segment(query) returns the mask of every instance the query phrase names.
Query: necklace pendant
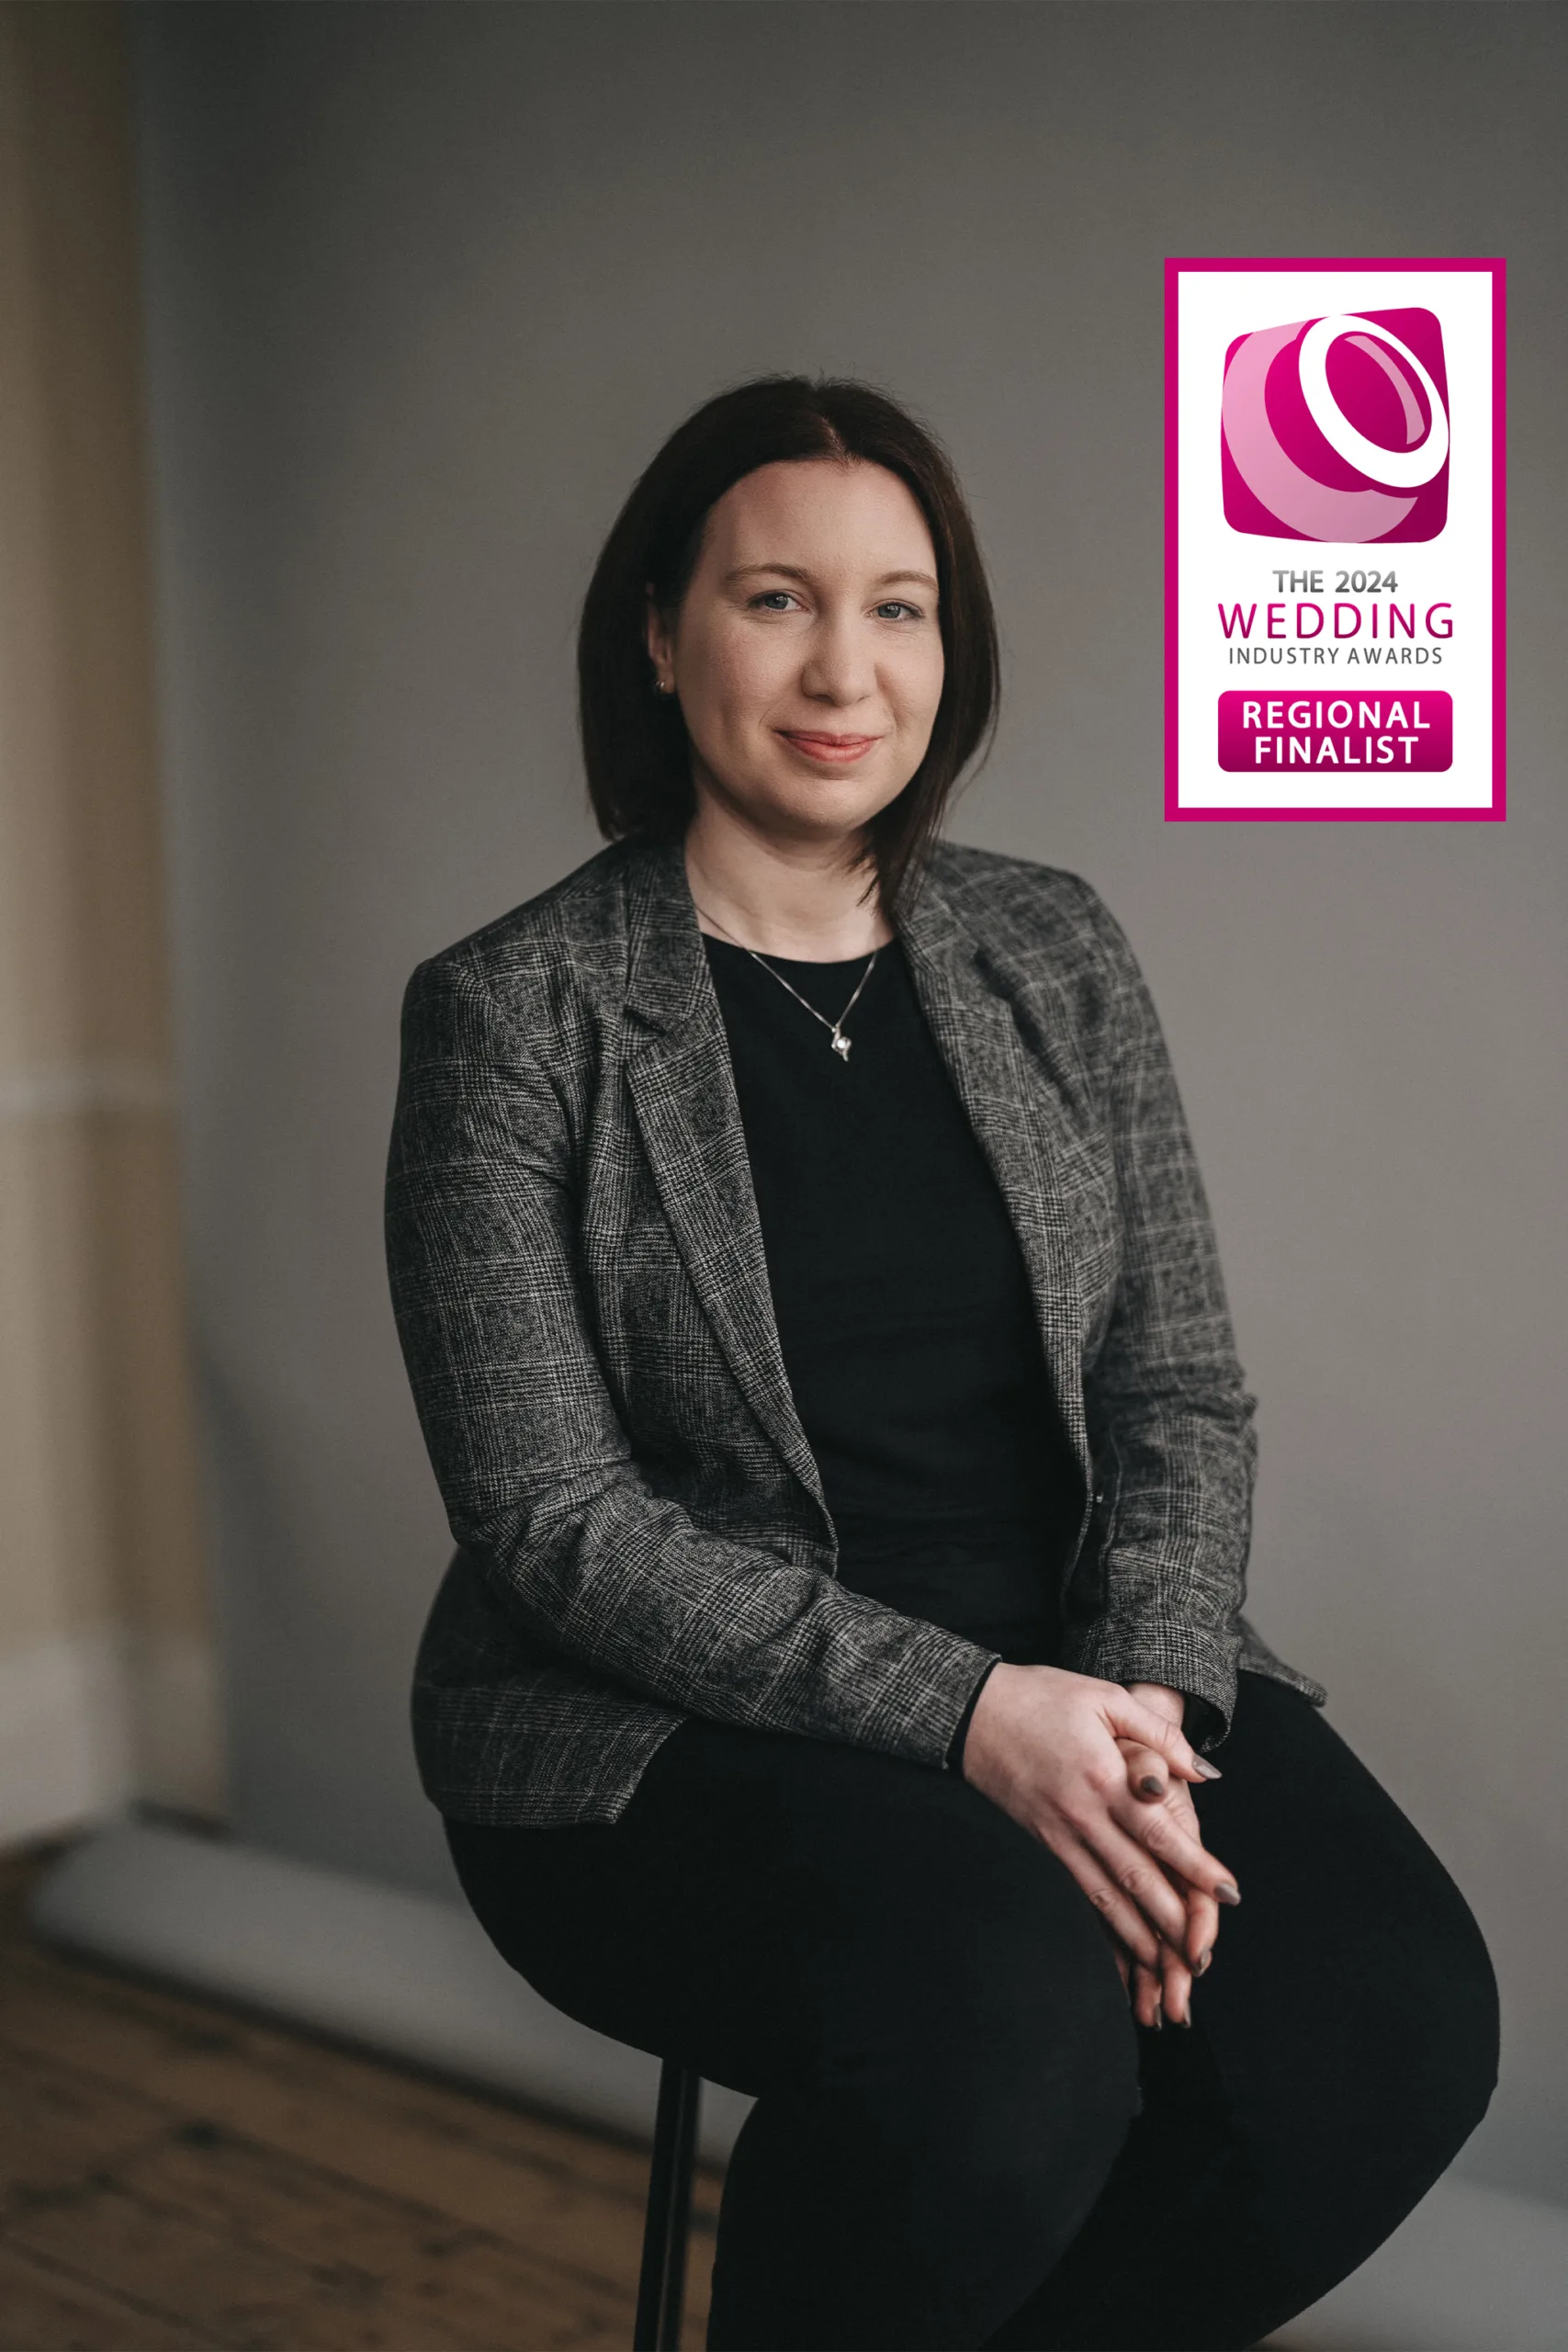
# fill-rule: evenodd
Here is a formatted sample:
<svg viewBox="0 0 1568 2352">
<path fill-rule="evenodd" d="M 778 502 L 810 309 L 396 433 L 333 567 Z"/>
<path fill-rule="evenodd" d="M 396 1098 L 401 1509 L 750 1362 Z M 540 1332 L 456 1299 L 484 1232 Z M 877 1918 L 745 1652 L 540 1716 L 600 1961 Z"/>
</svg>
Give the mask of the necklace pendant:
<svg viewBox="0 0 1568 2352">
<path fill-rule="evenodd" d="M 832 1049 L 842 1060 L 847 1061 L 851 1048 L 851 1038 L 836 1031 L 830 1039 Z"/>
</svg>

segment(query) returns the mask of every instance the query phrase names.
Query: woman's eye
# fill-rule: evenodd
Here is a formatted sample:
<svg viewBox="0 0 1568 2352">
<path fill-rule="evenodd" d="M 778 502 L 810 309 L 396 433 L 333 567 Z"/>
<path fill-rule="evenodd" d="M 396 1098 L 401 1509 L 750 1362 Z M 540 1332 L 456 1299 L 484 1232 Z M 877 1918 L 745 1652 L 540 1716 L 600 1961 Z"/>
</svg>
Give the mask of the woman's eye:
<svg viewBox="0 0 1568 2352">
<path fill-rule="evenodd" d="M 892 600 L 876 606 L 875 611 L 878 617 L 897 619 L 907 616 L 912 619 L 922 618 L 919 609 L 911 604 L 899 600 Z"/>
<path fill-rule="evenodd" d="M 791 592 L 778 590 L 761 593 L 750 601 L 754 608 L 771 611 L 788 610 L 793 601 Z"/>
</svg>

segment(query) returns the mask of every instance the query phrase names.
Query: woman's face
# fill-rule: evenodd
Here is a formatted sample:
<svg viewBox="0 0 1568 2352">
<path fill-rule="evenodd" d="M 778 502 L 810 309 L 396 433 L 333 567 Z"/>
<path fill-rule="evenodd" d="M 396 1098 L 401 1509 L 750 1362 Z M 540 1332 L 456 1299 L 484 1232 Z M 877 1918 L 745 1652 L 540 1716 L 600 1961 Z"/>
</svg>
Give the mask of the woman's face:
<svg viewBox="0 0 1568 2352">
<path fill-rule="evenodd" d="M 808 842 L 851 837 L 901 792 L 924 757 L 942 688 L 944 658 L 938 622 L 936 561 L 929 529 L 917 501 L 898 477 L 874 463 L 817 459 L 770 463 L 736 482 L 712 508 L 698 564 L 671 631 L 651 613 L 648 643 L 661 679 L 673 679 L 694 750 L 694 784 L 762 831 Z"/>
</svg>

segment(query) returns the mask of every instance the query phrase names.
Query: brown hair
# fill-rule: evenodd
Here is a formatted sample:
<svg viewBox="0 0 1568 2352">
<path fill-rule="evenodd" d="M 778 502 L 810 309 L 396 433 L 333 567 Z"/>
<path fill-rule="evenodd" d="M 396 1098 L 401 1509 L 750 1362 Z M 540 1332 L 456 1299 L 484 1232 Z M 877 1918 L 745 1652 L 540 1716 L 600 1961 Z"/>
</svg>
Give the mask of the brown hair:
<svg viewBox="0 0 1568 2352">
<path fill-rule="evenodd" d="M 950 460 L 932 435 L 884 393 L 854 380 L 772 375 L 744 383 L 709 400 L 676 428 L 638 480 L 608 536 L 585 598 L 579 635 L 579 713 L 590 800 L 607 839 L 680 836 L 695 808 L 689 741 L 678 703 L 657 694 L 644 634 L 649 585 L 660 609 L 674 614 L 695 569 L 710 509 L 734 482 L 770 462 L 825 458 L 876 463 L 903 480 L 923 512 L 936 554 L 945 681 L 926 755 L 902 793 L 872 820 L 869 842 L 884 906 L 892 910 L 914 888 L 960 772 L 994 729 L 998 689 L 998 643 L 990 596 L 974 526 Z"/>
</svg>

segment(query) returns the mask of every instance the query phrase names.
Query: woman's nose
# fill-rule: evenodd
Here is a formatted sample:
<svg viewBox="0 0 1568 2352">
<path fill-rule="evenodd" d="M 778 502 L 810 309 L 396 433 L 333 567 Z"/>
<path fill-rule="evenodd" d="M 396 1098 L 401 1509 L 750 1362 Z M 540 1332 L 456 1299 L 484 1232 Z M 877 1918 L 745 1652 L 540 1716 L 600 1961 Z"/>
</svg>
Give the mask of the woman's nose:
<svg viewBox="0 0 1568 2352">
<path fill-rule="evenodd" d="M 826 620 L 814 628 L 801 676 L 802 690 L 810 697 L 845 706 L 863 700 L 874 691 L 875 674 L 869 647 L 852 622 Z"/>
</svg>

